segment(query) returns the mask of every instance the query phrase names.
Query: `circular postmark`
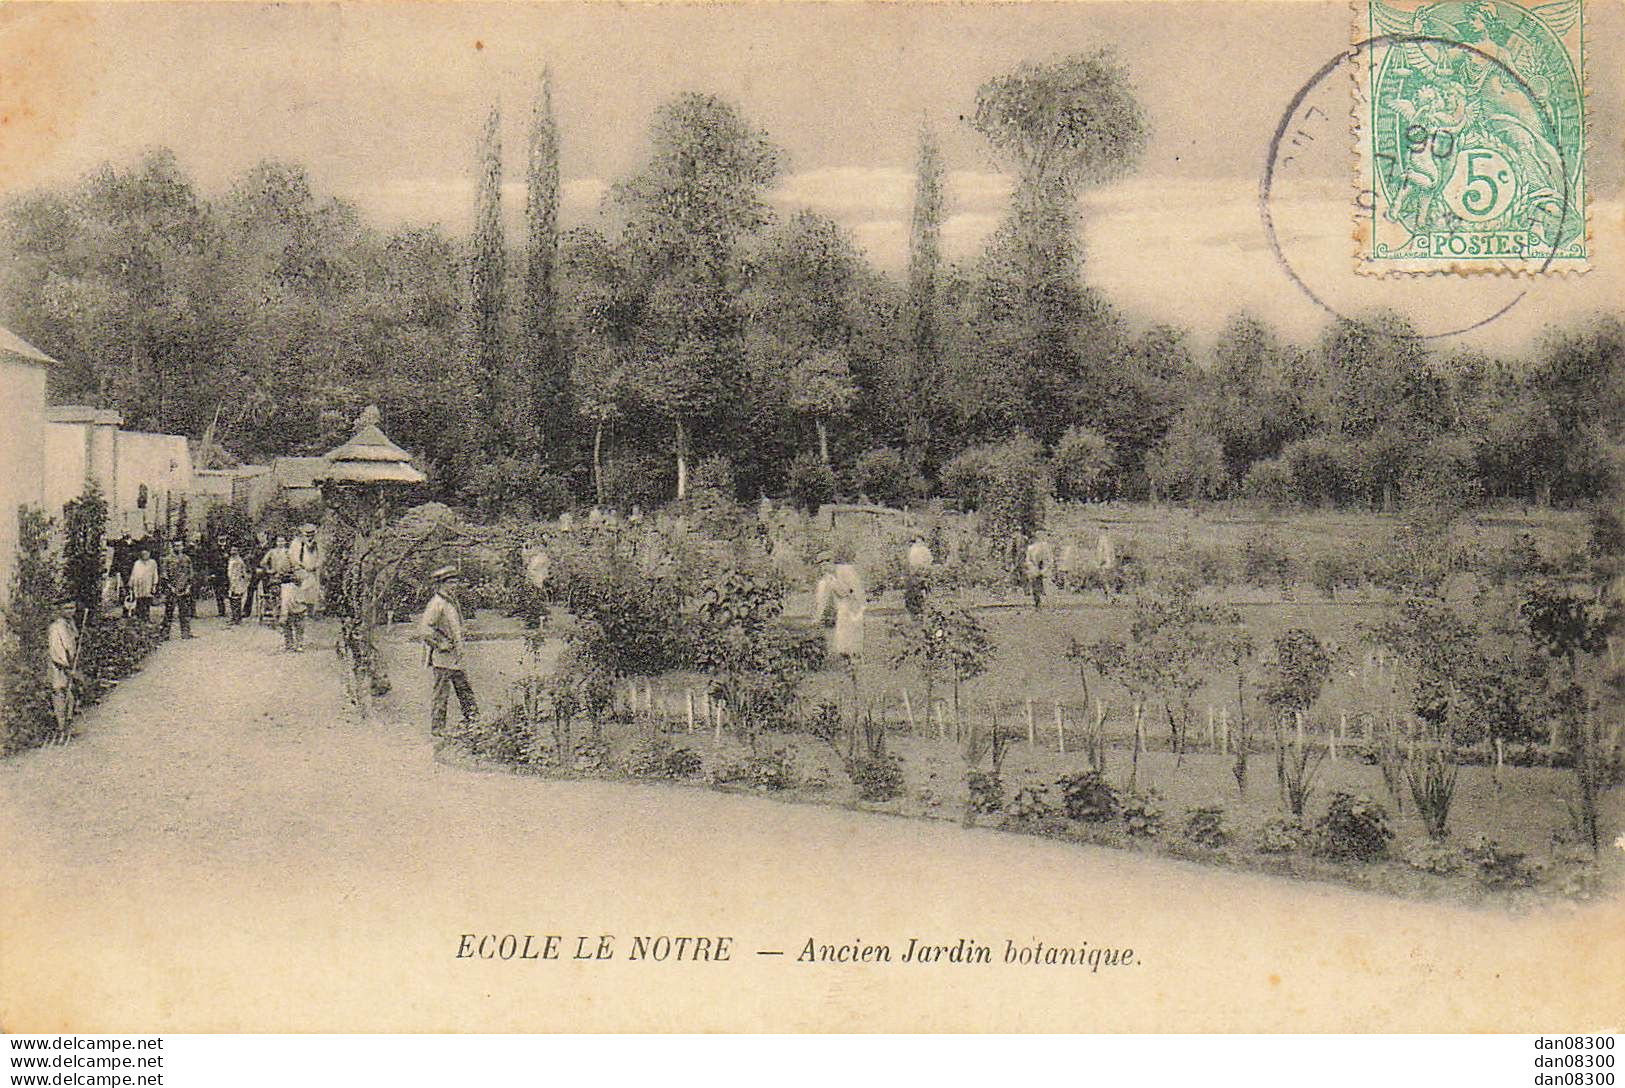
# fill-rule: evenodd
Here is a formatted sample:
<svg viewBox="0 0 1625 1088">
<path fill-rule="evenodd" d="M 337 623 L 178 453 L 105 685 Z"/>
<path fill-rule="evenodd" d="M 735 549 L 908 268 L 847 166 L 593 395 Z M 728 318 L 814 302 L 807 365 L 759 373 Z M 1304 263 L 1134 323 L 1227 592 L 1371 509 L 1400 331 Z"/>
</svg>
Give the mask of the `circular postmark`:
<svg viewBox="0 0 1625 1088">
<path fill-rule="evenodd" d="M 1336 319 L 1383 308 L 1402 310 L 1425 338 L 1451 337 L 1484 326 L 1517 306 L 1532 288 L 1530 277 L 1461 275 L 1450 261 L 1474 255 L 1517 257 L 1528 272 L 1542 272 L 1576 249 L 1585 229 L 1579 201 L 1581 156 L 1573 152 L 1583 119 L 1578 77 L 1560 44 L 1544 40 L 1533 67 L 1541 75 L 1528 79 L 1501 58 L 1503 51 L 1437 34 L 1396 32 L 1356 43 L 1319 66 L 1289 103 L 1271 139 L 1260 184 L 1260 213 L 1269 247 L 1288 278 L 1316 305 Z M 1372 258 L 1410 257 L 1403 274 L 1361 274 L 1353 246 L 1365 244 Z M 1357 175 L 1355 137 L 1369 143 Z M 1439 257 L 1439 267 L 1418 270 L 1416 258 Z"/>
</svg>

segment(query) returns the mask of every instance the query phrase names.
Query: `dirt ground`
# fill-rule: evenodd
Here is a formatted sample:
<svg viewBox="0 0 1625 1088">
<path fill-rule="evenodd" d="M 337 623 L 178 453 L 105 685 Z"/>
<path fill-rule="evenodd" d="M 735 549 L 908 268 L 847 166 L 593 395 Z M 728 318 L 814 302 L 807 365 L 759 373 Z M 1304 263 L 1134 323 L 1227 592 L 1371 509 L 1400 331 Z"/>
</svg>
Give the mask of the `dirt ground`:
<svg viewBox="0 0 1625 1088">
<path fill-rule="evenodd" d="M 308 654 L 280 655 L 272 632 L 200 620 L 196 641 L 170 643 L 80 723 L 78 740 L 0 763 L 0 836 L 6 862 L 0 906 L 0 1026 L 9 1031 L 784 1029 L 1138 1030 L 1522 1030 L 1599 1027 L 1618 1019 L 1625 931 L 1619 906 L 1557 907 L 1521 916 L 1404 901 L 1019 836 L 712 792 L 588 781 L 551 782 L 438 760 L 422 717 L 426 678 L 406 672 L 369 722 L 345 706 L 329 629 L 318 623 Z M 1132 948 L 1131 965 L 1108 970 L 1016 965 L 805 964 L 795 961 L 803 942 L 883 942 L 900 951 L 911 937 L 948 944 L 964 936 L 1003 955 L 1007 943 Z M 457 958 L 461 935 L 491 932 L 614 939 L 610 960 L 505 962 Z M 637 934 L 732 936 L 734 953 L 728 963 L 629 962 L 624 951 Z"/>
</svg>

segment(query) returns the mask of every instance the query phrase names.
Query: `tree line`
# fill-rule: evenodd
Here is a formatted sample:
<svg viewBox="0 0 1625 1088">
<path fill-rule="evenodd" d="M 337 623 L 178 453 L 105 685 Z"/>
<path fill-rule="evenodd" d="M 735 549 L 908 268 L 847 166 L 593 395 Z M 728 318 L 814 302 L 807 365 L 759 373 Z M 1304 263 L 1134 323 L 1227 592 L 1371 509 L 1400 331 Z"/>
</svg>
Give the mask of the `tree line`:
<svg viewBox="0 0 1625 1088">
<path fill-rule="evenodd" d="M 52 397 L 120 408 L 130 427 L 215 437 L 245 460 L 320 452 L 343 441 L 360 407 L 376 402 L 393 437 L 421 458 L 437 496 L 494 510 L 589 501 L 651 505 L 685 494 L 696 471 L 741 496 L 845 493 L 896 502 L 955 487 L 975 460 L 1008 443 L 1047 468 L 1066 497 L 1388 505 L 1438 499 L 1580 502 L 1615 482 L 1625 410 L 1625 332 L 1612 314 L 1553 332 L 1518 359 L 1433 345 L 1393 312 L 1332 321 L 1311 344 L 1293 344 L 1254 316 L 1236 315 L 1204 358 L 1175 325 L 1136 326 L 1086 281 L 1076 210 L 1081 192 L 1134 170 L 1150 129 L 1127 72 L 1107 50 L 1019 68 L 982 85 L 966 118 L 1014 174 L 1010 209 L 979 255 L 955 264 L 942 255 L 945 161 L 929 126 L 920 133 L 907 274 L 899 283 L 877 272 L 838 222 L 807 209 L 776 213 L 771 197 L 787 165 L 783 150 L 733 104 L 708 94 L 684 93 L 655 110 L 642 163 L 611 187 L 596 228 L 559 229 L 559 132 L 546 73 L 539 82 L 527 133 L 525 230 L 517 246 L 503 232 L 501 116 L 492 109 L 475 140 L 476 218 L 467 239 L 428 225 L 378 231 L 351 204 L 316 191 L 298 163 L 261 162 L 217 193 L 203 194 L 167 150 L 95 171 L 72 186 L 17 196 L 4 207 L 3 321 L 59 360 Z"/>
</svg>

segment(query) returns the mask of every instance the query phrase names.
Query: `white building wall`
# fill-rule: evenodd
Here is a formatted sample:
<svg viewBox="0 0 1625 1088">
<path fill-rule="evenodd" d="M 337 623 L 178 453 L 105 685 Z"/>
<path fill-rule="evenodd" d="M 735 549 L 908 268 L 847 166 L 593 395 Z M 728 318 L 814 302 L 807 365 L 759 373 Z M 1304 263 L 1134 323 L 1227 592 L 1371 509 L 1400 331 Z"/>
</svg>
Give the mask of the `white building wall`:
<svg viewBox="0 0 1625 1088">
<path fill-rule="evenodd" d="M 126 531 L 138 536 L 150 529 L 164 526 L 173 518 L 180 504 L 193 491 L 193 474 L 190 451 L 184 436 L 122 431 L 118 434 L 116 463 L 117 510 L 122 516 L 122 524 L 110 518 L 109 532 L 116 533 Z M 142 486 L 148 491 L 145 510 L 137 507 Z M 195 526 L 198 520 L 189 509 L 188 518 Z"/>
<path fill-rule="evenodd" d="M 0 354 L 0 405 L 5 405 L 6 421 L 0 428 L 0 601 L 9 591 L 18 540 L 18 508 L 24 505 L 43 506 L 44 495 L 46 366 L 13 355 Z"/>
<path fill-rule="evenodd" d="M 63 505 L 83 494 L 87 477 L 88 425 L 79 423 L 45 422 L 44 427 L 44 502 L 49 516 L 61 520 Z"/>
</svg>

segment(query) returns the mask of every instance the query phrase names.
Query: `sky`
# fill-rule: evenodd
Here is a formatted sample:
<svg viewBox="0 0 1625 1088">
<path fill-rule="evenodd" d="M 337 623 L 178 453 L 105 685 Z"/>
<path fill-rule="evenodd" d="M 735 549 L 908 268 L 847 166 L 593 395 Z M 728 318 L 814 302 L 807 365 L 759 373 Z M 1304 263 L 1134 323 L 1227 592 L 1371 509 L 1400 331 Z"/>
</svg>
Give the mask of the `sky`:
<svg viewBox="0 0 1625 1088">
<path fill-rule="evenodd" d="M 1300 337 L 1314 335 L 1327 316 L 1290 281 L 1260 224 L 1259 181 L 1280 114 L 1312 73 L 1350 41 L 1350 8 L 1344 1 L 1142 3 L 880 4 L 228 4 L 8 5 L 0 9 L 0 42 L 11 62 L 0 74 L 0 192 L 67 183 L 104 161 L 127 162 L 149 146 L 168 146 L 208 193 L 262 158 L 303 163 L 318 188 L 353 202 L 378 227 L 434 222 L 459 235 L 473 223 L 475 135 L 492 104 L 503 110 L 508 220 L 516 229 L 522 212 L 524 135 L 542 67 L 551 67 L 560 138 L 564 225 L 593 224 L 609 184 L 638 167 L 652 111 L 681 90 L 710 91 L 733 102 L 784 149 L 787 171 L 773 202 L 784 212 L 805 206 L 835 217 L 880 269 L 903 271 L 919 129 L 928 123 L 940 138 L 949 171 L 945 246 L 951 259 L 971 259 L 1003 213 L 1010 187 L 1006 168 L 964 121 L 980 84 L 1021 64 L 1109 45 L 1125 64 L 1151 122 L 1151 141 L 1135 173 L 1082 198 L 1085 277 L 1137 321 L 1172 321 L 1209 343 L 1231 314 L 1245 309 Z M 1488 312 L 1523 292 L 1511 313 L 1452 344 L 1517 351 L 1548 324 L 1625 298 L 1621 207 L 1625 5 L 1613 0 L 1588 6 L 1592 219 L 1599 256 L 1588 275 L 1517 281 L 1373 281 L 1353 276 L 1344 132 L 1323 132 L 1327 155 L 1282 180 L 1273 193 L 1285 257 L 1340 309 L 1389 304 L 1409 313 L 1424 331 L 1443 331 L 1463 309 Z"/>
</svg>

